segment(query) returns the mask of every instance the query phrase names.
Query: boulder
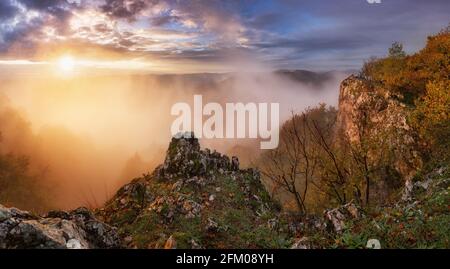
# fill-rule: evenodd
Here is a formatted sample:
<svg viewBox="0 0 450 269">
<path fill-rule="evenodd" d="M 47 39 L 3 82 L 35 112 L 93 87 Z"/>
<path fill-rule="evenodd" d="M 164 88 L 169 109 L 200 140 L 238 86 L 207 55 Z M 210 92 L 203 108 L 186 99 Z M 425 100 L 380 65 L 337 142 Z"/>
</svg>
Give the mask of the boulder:
<svg viewBox="0 0 450 269">
<path fill-rule="evenodd" d="M 325 211 L 325 219 L 330 223 L 333 228 L 334 232 L 338 233 L 342 232 L 345 226 L 345 222 L 352 219 L 355 220 L 355 219 L 359 219 L 363 216 L 362 215 L 361 211 L 357 205 L 353 203 L 349 203 L 339 207 Z"/>
<path fill-rule="evenodd" d="M 97 220 L 89 210 L 85 208 L 80 208 L 70 212 L 60 211 L 49 212 L 45 217 L 36 216 L 26 211 L 22 211 L 15 208 L 6 208 L 0 204 L 0 248 L 27 249 L 31 248 L 60 249 L 79 249 L 102 248 L 118 248 L 122 245 L 115 228 Z"/>
<path fill-rule="evenodd" d="M 291 247 L 291 249 L 311 249 L 313 248 L 311 243 L 308 237 L 302 237 L 304 238 L 297 239 Z"/>
</svg>

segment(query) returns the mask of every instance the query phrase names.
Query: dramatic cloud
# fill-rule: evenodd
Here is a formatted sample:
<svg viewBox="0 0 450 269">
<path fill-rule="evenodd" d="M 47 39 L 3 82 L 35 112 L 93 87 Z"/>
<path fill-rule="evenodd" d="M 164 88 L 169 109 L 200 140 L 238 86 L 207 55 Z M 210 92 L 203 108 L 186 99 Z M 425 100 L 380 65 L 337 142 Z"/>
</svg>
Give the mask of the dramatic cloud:
<svg viewBox="0 0 450 269">
<path fill-rule="evenodd" d="M 191 1 L 165 0 L 96 0 L 92 1 L 76 0 L 2 0 L 0 4 L 0 50 L 3 58 L 21 58 L 59 47 L 74 50 L 91 50 L 99 49 L 120 55 L 125 58 L 144 58 L 153 60 L 194 61 L 198 64 L 219 64 L 224 56 L 251 57 L 276 68 L 349 69 L 358 68 L 364 59 L 370 56 L 381 56 L 393 41 L 402 41 L 409 52 L 422 47 L 427 35 L 438 31 L 449 23 L 450 3 L 446 0 L 421 1 L 417 0 L 385 0 L 378 4 L 370 4 L 365 0 L 341 0 L 338 4 L 333 0 L 310 1 L 279 0 L 259 1 L 246 0 L 242 1 L 199 0 Z"/>
<path fill-rule="evenodd" d="M 141 12 L 147 7 L 149 1 L 139 0 L 106 0 L 104 5 L 101 6 L 102 11 L 106 12 L 108 15 L 119 18 L 126 18 L 132 20 Z"/>
</svg>

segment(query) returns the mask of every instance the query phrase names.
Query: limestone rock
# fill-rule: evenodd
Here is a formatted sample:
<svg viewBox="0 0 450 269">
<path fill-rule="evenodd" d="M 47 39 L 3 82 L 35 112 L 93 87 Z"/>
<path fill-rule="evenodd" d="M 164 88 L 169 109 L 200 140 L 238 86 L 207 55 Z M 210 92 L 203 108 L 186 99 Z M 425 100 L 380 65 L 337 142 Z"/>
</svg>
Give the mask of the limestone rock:
<svg viewBox="0 0 450 269">
<path fill-rule="evenodd" d="M 311 249 L 313 248 L 311 243 L 308 237 L 302 237 L 304 238 L 297 239 L 293 245 L 292 244 L 291 249 Z"/>
<path fill-rule="evenodd" d="M 21 249 L 38 248 L 67 249 L 109 248 L 119 248 L 121 244 L 115 228 L 108 225 L 97 220 L 89 210 L 82 208 L 70 212 L 58 211 L 50 212 L 46 217 L 34 216 L 28 212 L 19 210 L 15 208 L 6 208 L 0 204 L 0 248 L 17 248 Z"/>
<path fill-rule="evenodd" d="M 377 239 L 369 239 L 367 243 L 366 248 L 373 249 L 381 249 L 381 244 L 379 240 Z"/>
<path fill-rule="evenodd" d="M 394 156 L 394 168 L 401 176 L 405 182 L 412 179 L 413 176 L 422 165 L 422 161 L 420 153 L 420 143 L 417 133 L 408 125 L 407 120 L 409 113 L 408 108 L 403 105 L 394 94 L 384 89 L 373 88 L 363 79 L 356 76 L 350 76 L 341 83 L 337 121 L 337 136 L 343 135 L 348 138 L 351 143 L 359 143 L 360 138 L 359 134 L 363 124 L 369 137 L 381 140 L 376 143 L 389 145 L 389 150 Z M 369 155 L 376 156 L 377 152 L 373 152 Z"/>
<path fill-rule="evenodd" d="M 209 149 L 201 150 L 199 142 L 192 132 L 188 132 L 183 134 L 179 134 L 173 137 L 168 149 L 164 163 L 157 171 L 160 177 L 163 177 L 168 179 L 180 177 L 188 179 L 197 178 L 195 179 L 210 178 L 213 171 L 221 171 L 224 173 L 232 168 L 235 170 L 239 170 L 239 163 L 237 158 L 232 163 L 228 157 L 215 151 L 210 151 Z"/>
<path fill-rule="evenodd" d="M 349 203 L 340 207 L 325 211 L 325 219 L 331 223 L 333 228 L 336 233 L 338 233 L 342 232 L 345 226 L 345 222 L 348 220 L 353 219 L 360 219 L 362 216 L 361 210 L 358 207 L 358 206 L 353 203 Z"/>
</svg>

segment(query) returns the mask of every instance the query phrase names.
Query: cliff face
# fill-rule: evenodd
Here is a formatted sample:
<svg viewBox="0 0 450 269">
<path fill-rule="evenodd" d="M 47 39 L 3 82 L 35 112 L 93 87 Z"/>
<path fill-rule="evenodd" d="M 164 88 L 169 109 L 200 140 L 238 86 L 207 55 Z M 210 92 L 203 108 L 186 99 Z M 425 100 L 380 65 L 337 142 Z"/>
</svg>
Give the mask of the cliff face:
<svg viewBox="0 0 450 269">
<path fill-rule="evenodd" d="M 337 121 L 338 134 L 344 136 L 353 144 L 369 143 L 368 140 L 372 143 L 372 149 L 369 153 L 369 157 L 379 155 L 376 151 L 387 150 L 391 156 L 394 168 L 406 182 L 410 181 L 419 167 L 421 167 L 422 162 L 419 151 L 420 142 L 416 133 L 407 123 L 408 116 L 410 112 L 408 108 L 397 99 L 393 94 L 386 90 L 379 88 L 373 88 L 363 79 L 353 75 L 341 82 Z"/>
</svg>

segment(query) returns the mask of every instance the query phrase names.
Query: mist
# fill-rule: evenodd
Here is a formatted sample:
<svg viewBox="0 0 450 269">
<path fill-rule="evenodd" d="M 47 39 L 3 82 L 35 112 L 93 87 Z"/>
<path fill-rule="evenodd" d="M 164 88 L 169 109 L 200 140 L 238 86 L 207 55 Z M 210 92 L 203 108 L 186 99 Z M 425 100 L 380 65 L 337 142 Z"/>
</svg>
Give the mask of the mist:
<svg viewBox="0 0 450 269">
<path fill-rule="evenodd" d="M 93 207 L 101 206 L 119 187 L 144 173 L 150 172 L 162 162 L 170 139 L 170 126 L 175 117 L 170 114 L 171 106 L 177 102 L 193 103 L 193 95 L 203 94 L 203 103 L 212 102 L 223 104 L 227 102 L 280 102 L 280 116 L 282 121 L 288 119 L 292 111 L 301 113 L 305 108 L 322 103 L 337 105 L 340 82 L 347 74 L 335 72 L 328 73 L 326 77 L 318 83 L 300 80 L 275 72 L 176 75 L 110 74 L 91 74 L 87 73 L 71 77 L 31 76 L 9 73 L 0 77 L 0 152 L 29 156 L 31 169 L 42 174 L 41 180 L 52 183 L 54 191 L 53 208 L 68 209 L 83 205 Z M 259 141 L 246 139 L 242 140 L 201 140 L 201 145 L 229 154 L 237 155 L 246 166 L 259 152 Z"/>
</svg>

